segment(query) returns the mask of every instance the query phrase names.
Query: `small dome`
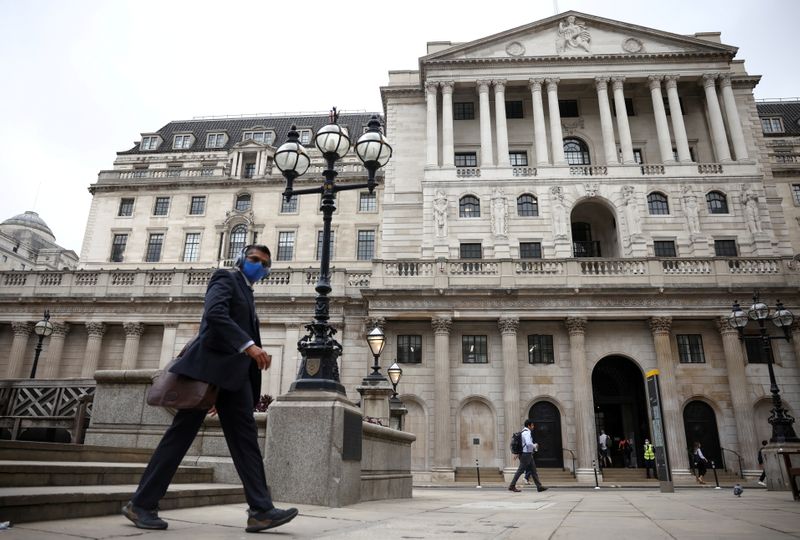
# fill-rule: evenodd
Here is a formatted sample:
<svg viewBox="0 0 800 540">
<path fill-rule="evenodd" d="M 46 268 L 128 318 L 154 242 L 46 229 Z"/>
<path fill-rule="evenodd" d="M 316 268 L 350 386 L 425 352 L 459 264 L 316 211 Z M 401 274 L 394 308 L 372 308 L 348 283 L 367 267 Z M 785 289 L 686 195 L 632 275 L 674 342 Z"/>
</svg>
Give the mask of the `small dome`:
<svg viewBox="0 0 800 540">
<path fill-rule="evenodd" d="M 45 234 L 49 237 L 54 240 L 55 238 L 54 234 L 44 221 L 39 216 L 36 212 L 31 211 L 27 211 L 22 214 L 17 215 L 2 222 L 0 226 L 8 226 L 8 225 L 33 229 Z"/>
</svg>

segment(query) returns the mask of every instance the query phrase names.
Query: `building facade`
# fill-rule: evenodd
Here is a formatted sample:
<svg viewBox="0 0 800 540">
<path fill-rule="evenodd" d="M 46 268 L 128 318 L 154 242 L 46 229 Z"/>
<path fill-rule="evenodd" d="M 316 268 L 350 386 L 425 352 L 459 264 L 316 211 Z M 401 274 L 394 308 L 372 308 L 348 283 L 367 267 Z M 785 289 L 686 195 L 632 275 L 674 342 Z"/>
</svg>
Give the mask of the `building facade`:
<svg viewBox="0 0 800 540">
<path fill-rule="evenodd" d="M 461 467 L 511 467 L 508 441 L 526 416 L 536 420 L 542 467 L 575 467 L 579 481 L 591 480 L 599 430 L 633 440 L 640 457 L 643 438 L 651 436 L 644 386 L 644 373 L 659 369 L 668 453 L 675 478 L 688 478 L 688 445 L 698 440 L 718 464 L 742 455 L 745 470 L 755 470 L 758 442 L 769 434 L 769 386 L 764 354 L 750 333 L 743 342 L 725 320 L 734 299 L 746 304 L 756 288 L 765 301 L 799 309 L 798 235 L 792 186 L 776 174 L 774 139 L 764 137 L 753 90 L 758 81 L 715 32 L 684 36 L 574 12 L 569 12 L 468 43 L 433 42 L 415 71 L 392 71 L 383 92 L 385 131 L 395 150 L 374 197 L 360 191 L 340 192 L 334 219 L 332 319 L 344 348 L 340 371 L 350 397 L 371 363 L 364 332 L 379 324 L 389 337 L 382 364 L 397 360 L 405 370 L 398 392 L 409 410 L 405 427 L 416 434 L 412 462 L 418 481 L 452 481 Z M 0 342 L 7 378 L 24 374 L 30 322 L 43 305 L 51 305 L 58 330 L 46 345 L 45 368 L 51 377 L 90 375 L 97 368 L 142 368 L 163 365 L 197 331 L 205 283 L 214 267 L 229 265 L 247 242 L 265 242 L 273 249 L 273 273 L 256 290 L 265 345 L 276 361 L 263 382 L 269 394 L 285 393 L 298 367 L 296 344 L 313 312 L 321 217 L 314 195 L 282 202 L 284 182 L 271 160 L 293 123 L 310 148 L 314 132 L 328 121 L 323 114 L 174 122 L 146 134 L 90 187 L 94 196 L 78 271 L 71 272 L 5 272 Z M 791 411 L 799 405 L 800 328 L 794 325 L 792 342 L 776 341 L 771 352 L 783 397 Z M 364 172 L 354 155 L 344 158 L 338 182 L 361 182 Z M 339 120 L 355 138 L 364 130 L 370 114 L 343 114 Z M 312 168 L 299 182 L 318 182 L 322 158 L 311 148 Z"/>
</svg>

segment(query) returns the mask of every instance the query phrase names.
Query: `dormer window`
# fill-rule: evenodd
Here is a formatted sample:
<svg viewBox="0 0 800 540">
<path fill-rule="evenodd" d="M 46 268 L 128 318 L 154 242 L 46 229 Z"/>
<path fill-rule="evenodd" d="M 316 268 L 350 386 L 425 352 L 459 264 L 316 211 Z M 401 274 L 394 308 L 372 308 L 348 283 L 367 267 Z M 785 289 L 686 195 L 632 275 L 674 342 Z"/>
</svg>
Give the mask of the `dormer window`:
<svg viewBox="0 0 800 540">
<path fill-rule="evenodd" d="M 243 133 L 243 140 L 252 140 L 255 142 L 262 144 L 272 144 L 274 140 L 274 132 L 270 131 L 247 131 Z"/>
<path fill-rule="evenodd" d="M 782 119 L 781 117 L 762 117 L 761 121 L 763 133 L 767 134 L 772 133 L 783 133 L 784 129 Z"/>
<path fill-rule="evenodd" d="M 174 139 L 173 148 L 176 149 L 187 149 L 191 147 L 193 143 L 193 138 L 191 134 L 186 134 L 182 135 L 175 135 Z"/>
<path fill-rule="evenodd" d="M 298 129 L 300 144 L 307 145 L 311 143 L 312 134 L 312 130 L 308 129 Z"/>
<path fill-rule="evenodd" d="M 140 146 L 140 149 L 146 151 L 155 150 L 158 146 L 160 142 L 160 138 L 157 136 L 143 136 Z"/>
<path fill-rule="evenodd" d="M 226 137 L 224 133 L 207 133 L 206 148 L 221 148 L 224 146 Z"/>
</svg>

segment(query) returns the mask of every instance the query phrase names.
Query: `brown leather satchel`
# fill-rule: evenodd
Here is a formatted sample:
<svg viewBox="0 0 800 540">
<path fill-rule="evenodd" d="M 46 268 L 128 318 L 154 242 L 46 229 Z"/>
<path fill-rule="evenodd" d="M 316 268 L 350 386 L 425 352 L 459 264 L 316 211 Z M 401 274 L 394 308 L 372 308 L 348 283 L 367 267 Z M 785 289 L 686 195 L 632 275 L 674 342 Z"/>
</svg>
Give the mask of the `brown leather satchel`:
<svg viewBox="0 0 800 540">
<path fill-rule="evenodd" d="M 215 405 L 218 393 L 218 388 L 210 383 L 190 378 L 186 376 L 169 372 L 171 368 L 197 338 L 191 339 L 176 357 L 153 379 L 153 383 L 148 392 L 146 401 L 148 405 L 177 409 L 200 410 L 208 410 Z"/>
</svg>

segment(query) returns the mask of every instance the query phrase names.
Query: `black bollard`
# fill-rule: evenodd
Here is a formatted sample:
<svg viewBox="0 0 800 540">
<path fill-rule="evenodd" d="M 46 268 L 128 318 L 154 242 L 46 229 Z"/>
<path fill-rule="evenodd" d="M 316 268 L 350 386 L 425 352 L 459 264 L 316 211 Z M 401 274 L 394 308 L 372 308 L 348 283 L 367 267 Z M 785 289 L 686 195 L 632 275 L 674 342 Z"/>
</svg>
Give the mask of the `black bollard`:
<svg viewBox="0 0 800 540">
<path fill-rule="evenodd" d="M 475 463 L 476 461 L 476 469 L 478 484 L 475 488 L 479 488 L 483 487 L 481 485 L 480 475 L 479 462 L 477 458 L 476 457 Z"/>
<path fill-rule="evenodd" d="M 711 464 L 715 480 L 715 485 L 716 485 L 715 489 L 721 489 L 719 482 L 717 473 L 715 465 L 715 463 L 712 459 Z"/>
<path fill-rule="evenodd" d="M 597 463 L 596 460 L 593 460 L 593 467 L 595 480 L 595 484 L 596 484 L 594 489 L 600 489 L 599 484 L 597 467 Z"/>
</svg>

